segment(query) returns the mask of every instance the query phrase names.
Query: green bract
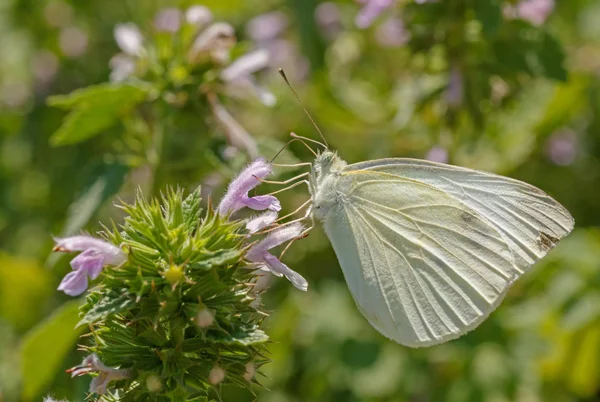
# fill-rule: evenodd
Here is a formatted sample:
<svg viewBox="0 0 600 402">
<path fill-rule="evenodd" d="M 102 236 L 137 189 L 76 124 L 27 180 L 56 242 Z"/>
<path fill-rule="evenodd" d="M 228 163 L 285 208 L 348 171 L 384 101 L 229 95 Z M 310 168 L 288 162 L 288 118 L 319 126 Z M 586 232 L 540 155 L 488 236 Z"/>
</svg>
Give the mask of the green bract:
<svg viewBox="0 0 600 402">
<path fill-rule="evenodd" d="M 145 201 L 140 192 L 134 205 L 123 205 L 128 216 L 121 228 L 106 232 L 107 238 L 127 252 L 129 259 L 122 265 L 105 269 L 100 278 L 100 284 L 89 292 L 86 303 L 82 308 L 80 325 L 90 325 L 92 341 L 86 347 L 90 353 L 95 353 L 106 366 L 130 370 L 130 378 L 112 382 L 105 400 L 139 401 L 204 400 L 218 394 L 221 376 L 209 375 L 214 368 L 225 370 L 222 382 L 247 387 L 257 383 L 253 376 L 254 370 L 265 363 L 267 335 L 259 328 L 265 314 L 258 309 L 251 282 L 255 274 L 244 261 L 244 232 L 242 221 L 230 221 L 208 209 L 203 213 L 200 205 L 200 189 L 184 199 L 182 190 L 168 190 L 161 200 Z"/>
</svg>

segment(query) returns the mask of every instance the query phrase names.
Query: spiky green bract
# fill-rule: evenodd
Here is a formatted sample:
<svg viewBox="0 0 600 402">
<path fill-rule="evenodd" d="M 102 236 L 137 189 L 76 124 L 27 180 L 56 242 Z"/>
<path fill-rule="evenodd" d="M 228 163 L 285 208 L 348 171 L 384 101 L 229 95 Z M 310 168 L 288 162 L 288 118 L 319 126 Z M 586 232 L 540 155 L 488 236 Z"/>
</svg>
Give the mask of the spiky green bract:
<svg viewBox="0 0 600 402">
<path fill-rule="evenodd" d="M 131 370 L 131 379 L 110 383 L 111 399 L 122 401 L 170 401 L 203 400 L 217 391 L 219 384 L 211 384 L 209 373 L 215 366 L 225 371 L 224 382 L 248 387 L 257 381 L 247 375 L 247 363 L 259 368 L 265 361 L 267 336 L 259 327 L 264 314 L 256 308 L 249 283 L 256 274 L 244 264 L 244 236 L 242 222 L 228 220 L 211 211 L 201 214 L 199 188 L 185 199 L 181 190 L 168 190 L 161 200 L 145 201 L 140 193 L 134 205 L 126 205 L 122 207 L 128 215 L 120 229 L 107 232 L 107 238 L 128 252 L 128 261 L 120 266 L 103 270 L 99 286 L 92 289 L 82 310 L 81 324 L 91 325 L 93 342 L 88 348 L 90 353 L 96 353 L 106 366 Z"/>
</svg>

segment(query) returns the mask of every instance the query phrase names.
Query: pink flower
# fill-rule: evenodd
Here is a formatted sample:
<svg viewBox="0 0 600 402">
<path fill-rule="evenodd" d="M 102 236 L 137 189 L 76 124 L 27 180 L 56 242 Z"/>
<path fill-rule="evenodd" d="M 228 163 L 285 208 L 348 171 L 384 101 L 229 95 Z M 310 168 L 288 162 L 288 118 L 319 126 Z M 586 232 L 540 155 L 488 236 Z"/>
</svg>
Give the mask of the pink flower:
<svg viewBox="0 0 600 402">
<path fill-rule="evenodd" d="M 554 0 L 522 0 L 515 6 L 507 6 L 505 9 L 505 15 L 509 18 L 519 18 L 527 21 L 536 26 L 540 26 L 545 23 L 545 22 L 554 9 Z"/>
<path fill-rule="evenodd" d="M 272 93 L 264 88 L 257 85 L 252 73 L 256 72 L 267 67 L 269 62 L 269 52 L 264 49 L 260 49 L 248 53 L 238 58 L 227 67 L 220 72 L 220 77 L 226 84 L 227 91 L 234 95 L 240 93 L 244 94 L 253 93 L 265 106 L 273 106 L 276 102 L 276 98 Z"/>
<path fill-rule="evenodd" d="M 248 220 L 246 224 L 246 228 L 249 232 L 251 234 L 255 233 L 264 228 L 272 224 L 278 218 L 278 212 L 269 210 L 266 212 L 258 215 Z"/>
<path fill-rule="evenodd" d="M 555 165 L 566 166 L 571 165 L 576 159 L 578 152 L 578 140 L 576 135 L 573 131 L 567 130 L 562 130 L 553 134 L 552 134 L 546 143 L 546 155 Z"/>
<path fill-rule="evenodd" d="M 118 24 L 114 30 L 114 36 L 118 46 L 125 53 L 132 56 L 139 56 L 143 49 L 143 37 L 137 25 L 133 23 L 126 23 L 122 24 Z"/>
<path fill-rule="evenodd" d="M 264 179 L 271 173 L 272 169 L 271 164 L 267 162 L 263 159 L 259 158 L 246 167 L 230 184 L 226 193 L 220 202 L 218 208 L 219 214 L 224 215 L 234 212 L 244 207 L 248 207 L 255 210 L 265 210 L 278 211 L 282 209 L 278 199 L 271 195 L 262 195 L 251 197 L 248 196 L 248 192 L 256 187 L 260 184 L 260 179 Z"/>
<path fill-rule="evenodd" d="M 159 32 L 174 33 L 178 32 L 181 26 L 182 18 L 182 12 L 177 8 L 172 7 L 170 8 L 165 8 L 159 11 L 156 15 L 154 19 L 154 25 L 155 29 Z"/>
<path fill-rule="evenodd" d="M 363 29 L 369 27 L 375 20 L 379 15 L 387 9 L 393 6 L 395 0 L 357 0 L 365 6 L 360 10 L 355 19 L 355 22 L 358 27 Z"/>
<path fill-rule="evenodd" d="M 286 29 L 289 24 L 287 16 L 282 11 L 275 11 L 259 15 L 250 20 L 246 25 L 246 32 L 251 39 L 257 42 L 262 42 L 271 40 L 276 38 Z"/>
<path fill-rule="evenodd" d="M 303 226 L 298 223 L 285 226 L 273 231 L 262 240 L 250 248 L 245 257 L 250 261 L 259 264 L 261 268 L 269 271 L 279 277 L 284 276 L 297 288 L 301 290 L 306 291 L 308 287 L 308 283 L 302 276 L 285 265 L 276 257 L 267 251 L 295 238 L 296 238 L 303 232 Z"/>
<path fill-rule="evenodd" d="M 446 149 L 438 145 L 436 145 L 429 150 L 425 158 L 425 159 L 436 162 L 441 163 L 448 163 L 448 153 Z"/>
<path fill-rule="evenodd" d="M 211 11 L 207 7 L 199 5 L 195 5 L 187 9 L 185 14 L 185 18 L 187 23 L 201 28 L 213 21 L 213 16 Z"/>
<path fill-rule="evenodd" d="M 96 354 L 92 354 L 87 356 L 80 365 L 68 370 L 71 374 L 72 377 L 88 374 L 94 372 L 99 374 L 91 380 L 89 391 L 103 396 L 107 391 L 107 387 L 110 382 L 128 378 L 130 374 L 129 370 L 123 369 L 115 369 L 107 366 L 100 360 Z"/>
<path fill-rule="evenodd" d="M 393 48 L 394 47 L 400 47 L 406 44 L 410 39 L 411 35 L 405 28 L 404 22 L 400 18 L 392 17 L 387 19 L 384 23 L 377 27 L 375 34 L 376 40 L 381 46 Z"/>
<path fill-rule="evenodd" d="M 83 252 L 72 260 L 71 264 L 73 271 L 66 275 L 59 285 L 58 290 L 64 291 L 67 295 L 76 296 L 84 292 L 88 286 L 88 277 L 93 280 L 99 276 L 104 265 L 119 265 L 127 260 L 126 254 L 119 248 L 108 242 L 86 235 L 81 235 L 64 238 L 59 238 L 55 239 L 56 245 L 53 250 L 65 252 L 81 251 Z"/>
</svg>

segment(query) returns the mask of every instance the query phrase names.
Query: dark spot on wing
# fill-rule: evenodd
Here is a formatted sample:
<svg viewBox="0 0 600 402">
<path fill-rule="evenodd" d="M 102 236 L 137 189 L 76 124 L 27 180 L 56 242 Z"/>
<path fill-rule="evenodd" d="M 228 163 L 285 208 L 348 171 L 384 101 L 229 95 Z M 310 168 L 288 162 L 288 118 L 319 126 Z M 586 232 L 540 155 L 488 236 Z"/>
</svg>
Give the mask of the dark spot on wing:
<svg viewBox="0 0 600 402">
<path fill-rule="evenodd" d="M 540 232 L 537 242 L 540 249 L 544 251 L 547 251 L 553 248 L 555 245 L 560 239 L 553 236 L 549 234 L 542 232 Z"/>
<path fill-rule="evenodd" d="M 461 218 L 464 223 L 469 224 L 474 220 L 474 216 L 471 213 L 464 211 L 461 214 Z"/>
</svg>

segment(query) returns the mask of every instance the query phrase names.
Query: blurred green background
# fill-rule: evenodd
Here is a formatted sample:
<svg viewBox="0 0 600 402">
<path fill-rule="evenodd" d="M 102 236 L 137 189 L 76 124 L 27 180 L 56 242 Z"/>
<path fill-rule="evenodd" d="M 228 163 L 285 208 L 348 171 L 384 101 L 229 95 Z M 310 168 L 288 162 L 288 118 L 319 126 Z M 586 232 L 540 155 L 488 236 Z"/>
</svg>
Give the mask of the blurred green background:
<svg viewBox="0 0 600 402">
<path fill-rule="evenodd" d="M 160 47 L 173 39 L 158 30 L 155 14 L 166 7 L 186 8 L 199 3 L 211 8 L 216 20 L 228 21 L 236 30 L 235 56 L 260 46 L 271 51 L 270 67 L 257 75 L 257 79 L 277 95 L 278 103 L 269 108 L 252 99 L 228 99 L 225 106 L 256 140 L 262 154 L 270 159 L 289 138 L 290 131 L 317 139 L 315 132 L 275 69 L 282 66 L 332 147 L 349 163 L 384 157 L 426 158 L 507 175 L 540 187 L 572 211 L 577 229 L 516 284 L 498 310 L 476 330 L 451 343 L 419 350 L 407 349 L 381 337 L 356 310 L 333 252 L 319 227 L 288 251 L 286 263 L 310 281 L 308 293 L 299 292 L 284 280 L 274 280 L 263 301 L 271 314 L 266 325 L 273 362 L 266 366 L 257 396 L 230 387 L 223 390 L 223 401 L 291 402 L 296 401 L 489 401 L 600 401 L 600 61 L 600 3 L 593 0 L 550 1 L 550 17 L 535 21 L 515 14 L 517 1 L 481 0 L 399 1 L 366 29 L 357 29 L 354 19 L 362 6 L 350 0 L 321 3 L 316 0 L 213 0 L 205 2 L 146 0 L 0 0 L 0 401 L 36 401 L 49 394 L 79 402 L 86 397 L 89 378 L 70 379 L 64 370 L 79 363 L 84 355 L 75 349 L 81 332 L 73 331 L 80 302 L 54 290 L 69 269 L 68 259 L 51 256 L 52 236 L 101 230 L 100 222 L 119 221 L 118 198 L 130 201 L 137 186 L 154 195 L 168 184 L 192 189 L 201 184 L 218 199 L 226 182 L 248 158 L 229 145 L 205 104 L 187 105 L 165 102 L 157 113 L 150 100 L 133 119 L 129 117 L 69 145 L 50 139 L 63 122 L 67 112 L 47 105 L 47 97 L 109 80 L 109 61 L 119 50 L 113 36 L 114 25 L 132 20 L 140 27 L 146 41 Z M 167 121 L 159 161 L 153 152 L 157 146 L 143 124 L 155 118 Z M 292 211 L 309 197 L 300 187 L 281 196 L 284 210 Z M 278 161 L 311 161 L 311 153 L 295 142 Z M 171 86 L 169 71 L 159 76 Z"/>
</svg>

